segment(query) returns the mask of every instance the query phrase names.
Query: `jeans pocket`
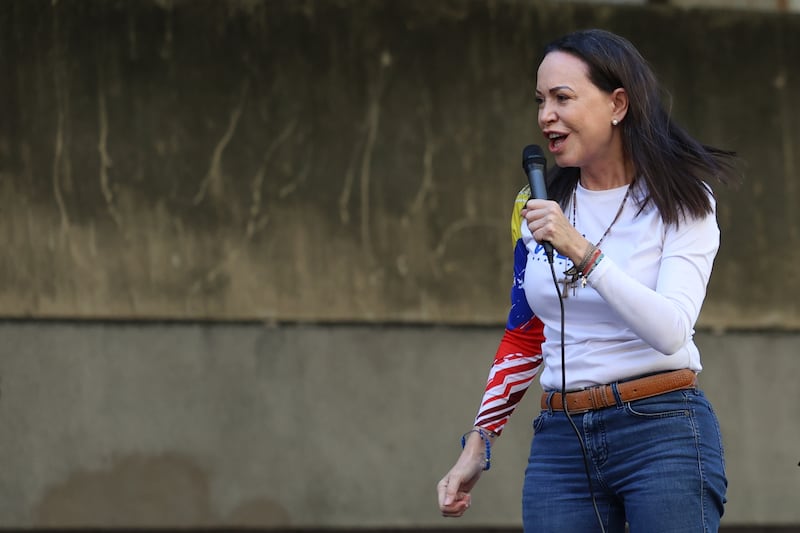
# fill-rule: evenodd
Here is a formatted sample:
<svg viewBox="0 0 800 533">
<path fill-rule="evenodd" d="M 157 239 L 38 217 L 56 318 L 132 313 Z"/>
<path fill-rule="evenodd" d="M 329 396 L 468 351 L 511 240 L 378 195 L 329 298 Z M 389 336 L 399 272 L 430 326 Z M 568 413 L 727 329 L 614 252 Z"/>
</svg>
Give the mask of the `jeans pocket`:
<svg viewBox="0 0 800 533">
<path fill-rule="evenodd" d="M 546 411 L 542 411 L 533 421 L 532 425 L 533 427 L 534 433 L 540 432 L 543 428 L 545 420 L 550 414 Z"/>
<path fill-rule="evenodd" d="M 688 406 L 686 402 L 686 398 L 682 392 L 678 391 L 675 392 L 635 401 L 625 403 L 624 406 L 626 412 L 631 416 L 650 419 L 655 418 L 668 418 L 673 417 L 686 416 L 690 414 Z"/>
</svg>

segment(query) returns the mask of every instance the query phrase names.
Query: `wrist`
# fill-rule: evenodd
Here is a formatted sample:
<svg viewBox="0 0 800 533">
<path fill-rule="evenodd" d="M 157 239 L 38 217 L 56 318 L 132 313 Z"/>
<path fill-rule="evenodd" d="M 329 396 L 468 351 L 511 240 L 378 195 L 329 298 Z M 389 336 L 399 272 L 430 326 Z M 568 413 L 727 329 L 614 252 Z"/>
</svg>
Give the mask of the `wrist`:
<svg viewBox="0 0 800 533">
<path fill-rule="evenodd" d="M 575 264 L 579 263 L 589 250 L 592 245 L 593 244 L 574 228 L 572 228 L 572 235 L 557 247 L 559 254 L 569 259 Z"/>
<path fill-rule="evenodd" d="M 494 433 L 479 427 L 467 431 L 461 438 L 462 449 L 471 456 L 479 460 L 483 470 L 489 470 L 491 465 L 491 450 L 493 439 L 497 436 Z"/>
<path fill-rule="evenodd" d="M 571 253 L 567 255 L 576 267 L 584 265 L 596 247 L 591 242 L 584 238 L 582 242 L 577 246 L 574 249 Z"/>
<path fill-rule="evenodd" d="M 564 272 L 565 276 L 570 276 L 572 281 L 575 281 L 580 278 L 584 278 L 586 274 L 587 266 L 592 264 L 600 252 L 599 248 L 589 241 L 584 239 L 586 246 L 582 248 L 581 256 L 568 255 L 572 262 L 572 266 Z"/>
</svg>

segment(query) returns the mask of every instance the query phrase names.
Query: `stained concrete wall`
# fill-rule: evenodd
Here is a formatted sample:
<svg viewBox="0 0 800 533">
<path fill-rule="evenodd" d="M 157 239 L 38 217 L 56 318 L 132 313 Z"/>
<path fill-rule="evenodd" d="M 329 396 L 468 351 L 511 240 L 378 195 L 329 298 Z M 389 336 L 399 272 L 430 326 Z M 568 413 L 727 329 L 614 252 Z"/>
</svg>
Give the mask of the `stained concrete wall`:
<svg viewBox="0 0 800 533">
<path fill-rule="evenodd" d="M 800 55 L 799 16 L 636 7 L 603 7 L 543 2 L 405 1 L 82 1 L 17 0 L 2 3 L 1 47 L 3 120 L 0 128 L 2 231 L 0 314 L 12 317 L 227 319 L 495 323 L 505 310 L 510 260 L 507 227 L 510 200 L 525 181 L 519 163 L 522 145 L 541 140 L 535 124 L 532 77 L 542 44 L 567 30 L 588 25 L 605 27 L 632 38 L 650 60 L 674 97 L 674 115 L 704 142 L 739 150 L 748 166 L 748 180 L 739 191 L 721 191 L 720 219 L 726 234 L 702 321 L 708 327 L 799 327 L 797 263 L 800 259 L 796 146 L 800 135 L 796 60 Z"/>
<path fill-rule="evenodd" d="M 463 522 L 442 522 L 435 510 L 433 484 L 457 454 L 457 437 L 471 420 L 506 311 L 511 262 L 507 223 L 512 198 L 525 181 L 518 164 L 522 145 L 539 141 L 531 95 L 535 65 L 542 43 L 572 28 L 597 25 L 631 37 L 653 64 L 674 97 L 673 115 L 704 141 L 740 151 L 748 178 L 739 190 L 719 190 L 723 241 L 700 326 L 706 371 L 702 380 L 722 419 L 732 484 L 727 524 L 800 524 L 794 497 L 800 487 L 797 335 L 798 255 L 797 180 L 799 16 L 523 1 L 405 0 L 72 1 L 8 0 L 0 4 L 0 210 L 0 280 L 0 346 L 0 527 L 71 526 L 165 526 L 424 527 L 517 524 L 520 475 L 535 398 L 521 408 L 497 449 L 498 461 L 476 492 L 475 512 Z"/>
<path fill-rule="evenodd" d="M 533 386 L 494 449 L 493 465 L 476 487 L 469 515 L 458 521 L 441 518 L 436 507 L 435 485 L 460 452 L 459 436 L 471 422 L 499 334 L 498 328 L 306 325 L 265 327 L 260 325 L 19 323 L 0 325 L 0 374 L 4 391 L 0 405 L 0 527 L 225 527 L 366 528 L 516 527 L 520 522 L 521 484 L 540 387 Z M 722 336 L 701 333 L 698 338 L 706 366 L 700 381 L 719 414 L 726 449 L 729 486 L 725 525 L 800 525 L 798 449 L 797 335 L 785 334 L 730 333 Z"/>
</svg>

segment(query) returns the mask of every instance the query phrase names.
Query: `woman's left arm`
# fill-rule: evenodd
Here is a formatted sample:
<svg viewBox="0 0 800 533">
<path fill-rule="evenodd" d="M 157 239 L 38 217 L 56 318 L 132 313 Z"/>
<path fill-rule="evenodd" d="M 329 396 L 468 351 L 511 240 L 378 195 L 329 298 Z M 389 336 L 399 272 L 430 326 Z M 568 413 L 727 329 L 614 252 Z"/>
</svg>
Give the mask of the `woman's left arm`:
<svg viewBox="0 0 800 533">
<path fill-rule="evenodd" d="M 606 257 L 588 277 L 588 282 L 622 318 L 634 332 L 655 349 L 667 355 L 675 354 L 691 339 L 704 299 L 714 260 L 719 247 L 720 233 L 714 212 L 702 218 L 694 219 L 684 219 L 678 227 L 672 226 L 667 229 L 656 286 L 653 290 L 634 279 Z"/>
</svg>

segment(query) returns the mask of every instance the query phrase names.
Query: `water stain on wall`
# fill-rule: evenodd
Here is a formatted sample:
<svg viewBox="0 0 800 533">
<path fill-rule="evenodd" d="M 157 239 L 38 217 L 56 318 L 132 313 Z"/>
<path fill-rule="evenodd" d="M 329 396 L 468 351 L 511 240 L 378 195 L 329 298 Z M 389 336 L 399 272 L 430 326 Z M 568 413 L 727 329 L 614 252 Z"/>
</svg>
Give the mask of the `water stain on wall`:
<svg viewBox="0 0 800 533">
<path fill-rule="evenodd" d="M 204 468 L 188 456 L 176 452 L 155 456 L 131 455 L 115 459 L 107 469 L 76 471 L 62 482 L 49 488 L 33 510 L 35 526 L 44 527 L 179 527 L 228 525 L 233 526 L 265 526 L 288 525 L 290 515 L 279 503 L 263 499 L 243 502 L 227 516 L 216 516 L 212 508 L 208 475 Z"/>
</svg>

